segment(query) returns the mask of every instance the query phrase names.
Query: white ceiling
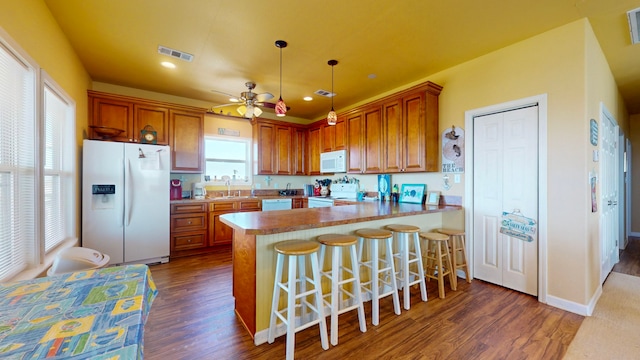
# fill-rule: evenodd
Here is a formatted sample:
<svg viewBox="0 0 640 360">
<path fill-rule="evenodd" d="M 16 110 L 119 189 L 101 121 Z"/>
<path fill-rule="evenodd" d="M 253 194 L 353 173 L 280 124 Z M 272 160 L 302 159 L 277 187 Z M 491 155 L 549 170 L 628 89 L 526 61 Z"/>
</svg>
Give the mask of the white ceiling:
<svg viewBox="0 0 640 360">
<path fill-rule="evenodd" d="M 210 102 L 212 106 L 229 102 L 220 92 L 236 95 L 245 90 L 245 81 L 257 82 L 256 93 L 269 92 L 279 98 L 280 51 L 275 45 L 276 40 L 285 40 L 289 45 L 282 50 L 282 96 L 291 109 L 287 115 L 313 120 L 324 118 L 331 105 L 331 99 L 312 94 L 319 89 L 331 91 L 331 68 L 326 62 L 333 58 L 340 62 L 335 67 L 335 109 L 340 109 L 551 29 L 585 17 L 589 19 L 604 52 L 630 113 L 640 113 L 640 45 L 631 45 L 626 15 L 627 11 L 640 7 L 640 0 L 414 0 L 388 1 L 362 0 L 332 0 L 316 1 L 282 0 L 264 1 L 242 0 L 44 0 L 65 33 L 94 81 L 158 92 Z M 159 44 L 195 55 L 191 63 L 157 53 Z M 161 67 L 159 63 L 167 60 L 174 62 L 178 67 L 172 70 Z M 303 96 L 314 96 L 313 102 L 302 101 Z"/>
</svg>

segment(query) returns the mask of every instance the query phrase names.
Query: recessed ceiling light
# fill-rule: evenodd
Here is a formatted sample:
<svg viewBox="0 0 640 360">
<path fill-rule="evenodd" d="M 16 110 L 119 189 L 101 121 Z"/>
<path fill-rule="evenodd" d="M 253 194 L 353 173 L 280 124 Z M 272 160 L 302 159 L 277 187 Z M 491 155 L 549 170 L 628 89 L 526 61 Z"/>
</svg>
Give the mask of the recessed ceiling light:
<svg viewBox="0 0 640 360">
<path fill-rule="evenodd" d="M 172 69 L 176 67 L 176 65 L 170 62 L 165 61 L 160 63 L 162 64 L 161 65 L 166 68 L 170 68 Z"/>
<path fill-rule="evenodd" d="M 307 101 L 311 101 L 314 99 L 310 96 L 307 96 L 303 98 L 303 100 Z"/>
<path fill-rule="evenodd" d="M 375 74 L 369 74 L 368 77 L 370 79 L 374 79 L 378 76 Z"/>
</svg>

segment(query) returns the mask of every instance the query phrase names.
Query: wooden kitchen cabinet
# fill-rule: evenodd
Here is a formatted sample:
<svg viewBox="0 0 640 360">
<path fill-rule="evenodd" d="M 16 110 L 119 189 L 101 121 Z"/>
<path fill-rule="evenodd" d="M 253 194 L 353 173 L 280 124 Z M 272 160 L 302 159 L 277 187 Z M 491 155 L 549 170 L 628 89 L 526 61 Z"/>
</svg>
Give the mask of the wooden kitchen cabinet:
<svg viewBox="0 0 640 360">
<path fill-rule="evenodd" d="M 89 91 L 89 99 L 88 103 L 90 120 L 89 125 L 106 127 L 125 130 L 113 140 L 121 141 L 133 141 L 133 102 L 118 97 L 114 97 L 106 95 L 102 95 Z M 102 139 L 90 127 L 89 130 L 89 139 Z"/>
<path fill-rule="evenodd" d="M 346 118 L 345 114 L 338 117 L 335 125 L 328 125 L 325 119 L 322 128 L 322 152 L 327 152 L 346 149 L 347 145 Z"/>
<path fill-rule="evenodd" d="M 254 158 L 257 165 L 256 174 L 261 175 L 270 175 L 275 174 L 275 160 L 274 162 L 275 154 L 277 149 L 274 142 L 276 129 L 274 124 L 270 123 L 264 123 L 260 121 L 256 121 L 253 125 L 253 130 L 254 146 L 256 146 L 254 154 Z"/>
<path fill-rule="evenodd" d="M 308 175 L 320 175 L 320 154 L 322 149 L 321 138 L 321 134 L 322 130 L 320 126 L 316 126 L 308 129 Z"/>
<path fill-rule="evenodd" d="M 306 162 L 307 144 L 306 127 L 279 121 L 273 121 L 261 119 L 256 119 L 253 125 L 253 138 L 255 146 L 254 157 L 256 160 L 255 174 L 259 175 L 306 175 Z"/>
<path fill-rule="evenodd" d="M 292 159 L 291 158 L 293 175 L 306 175 L 307 165 L 307 130 L 304 128 L 293 128 L 292 131 L 292 151 L 291 153 Z"/>
<path fill-rule="evenodd" d="M 171 204 L 170 211 L 170 256 L 179 256 L 189 254 L 193 251 L 198 252 L 207 247 L 207 210 L 206 203 L 198 202 L 191 203 Z"/>
<path fill-rule="evenodd" d="M 208 246 L 214 246 L 226 244 L 230 244 L 233 237 L 233 229 L 220 221 L 219 217 L 224 214 L 236 212 L 236 201 L 226 201 L 222 202 L 216 201 L 209 204 L 209 237 Z"/>
<path fill-rule="evenodd" d="M 304 206 L 304 202 L 302 198 L 293 198 L 292 201 L 292 208 L 296 209 L 299 208 L 303 208 Z"/>
<path fill-rule="evenodd" d="M 220 221 L 220 216 L 225 214 L 238 212 L 261 211 L 261 200 L 257 199 L 242 199 L 244 200 L 222 201 L 217 201 L 209 203 L 209 237 L 208 246 L 216 246 L 230 244 L 233 238 L 233 229 L 227 225 Z"/>
<path fill-rule="evenodd" d="M 184 173 L 202 173 L 204 169 L 204 113 L 180 110 L 169 109 L 170 127 L 170 144 L 172 163 L 172 171 Z"/>
<path fill-rule="evenodd" d="M 152 126 L 157 134 L 157 144 L 162 145 L 169 145 L 169 109 L 165 107 L 142 104 L 134 104 L 133 130 L 133 134 L 137 134 L 139 139 L 142 130 L 148 125 Z"/>
<path fill-rule="evenodd" d="M 139 142 L 142 130 L 149 124 L 157 132 L 157 145 L 170 145 L 172 137 L 170 119 L 171 111 L 196 113 L 204 119 L 205 109 L 144 99 L 137 98 L 88 90 L 89 118 L 89 125 L 115 128 L 124 130 L 120 135 L 110 140 L 125 142 Z M 89 127 L 89 139 L 97 139 L 101 138 Z M 184 143 L 192 142 L 194 139 L 186 139 Z M 199 127 L 202 134 L 203 119 Z M 193 170 L 184 172 L 199 172 Z M 184 142 L 178 141 L 179 144 Z"/>
<path fill-rule="evenodd" d="M 438 96 L 442 87 L 428 82 L 425 86 L 415 88 L 401 94 L 394 99 L 390 99 L 383 104 L 383 117 L 382 121 L 383 147 L 386 151 L 383 155 L 383 172 L 387 173 L 400 172 L 415 172 L 438 171 Z"/>
<path fill-rule="evenodd" d="M 382 114 L 381 106 L 377 105 L 372 105 L 360 111 L 354 112 L 346 116 L 348 140 L 348 153 L 349 157 L 348 162 L 347 172 L 352 173 L 380 173 L 382 170 L 382 156 L 383 152 L 382 133 Z"/>
</svg>

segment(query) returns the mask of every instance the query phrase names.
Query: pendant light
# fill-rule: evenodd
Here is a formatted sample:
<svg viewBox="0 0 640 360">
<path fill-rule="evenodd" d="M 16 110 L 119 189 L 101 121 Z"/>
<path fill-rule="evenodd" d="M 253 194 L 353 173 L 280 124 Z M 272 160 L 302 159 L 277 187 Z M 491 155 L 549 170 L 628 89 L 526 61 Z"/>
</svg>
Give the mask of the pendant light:
<svg viewBox="0 0 640 360">
<path fill-rule="evenodd" d="M 286 113 L 287 109 L 286 105 L 281 96 L 282 92 L 282 49 L 287 47 L 287 42 L 282 40 L 276 40 L 275 44 L 280 50 L 280 95 L 279 99 L 276 104 L 275 108 L 275 112 L 278 117 L 284 117 Z"/>
<path fill-rule="evenodd" d="M 337 121 L 337 115 L 334 109 L 333 100 L 334 95 L 335 97 L 334 88 L 334 76 L 333 67 L 338 64 L 338 60 L 329 60 L 327 64 L 331 66 L 332 72 L 332 78 L 331 99 L 331 111 L 328 113 L 327 120 L 328 125 L 336 125 Z"/>
</svg>

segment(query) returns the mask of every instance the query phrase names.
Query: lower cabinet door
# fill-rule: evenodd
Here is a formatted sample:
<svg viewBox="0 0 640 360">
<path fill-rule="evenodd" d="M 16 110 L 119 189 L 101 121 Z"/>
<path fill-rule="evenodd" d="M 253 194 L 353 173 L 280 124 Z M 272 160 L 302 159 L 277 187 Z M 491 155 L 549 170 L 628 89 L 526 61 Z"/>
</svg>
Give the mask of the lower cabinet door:
<svg viewBox="0 0 640 360">
<path fill-rule="evenodd" d="M 231 244 L 233 237 L 233 229 L 229 226 L 225 224 L 220 221 L 220 215 L 223 215 L 227 213 L 233 213 L 234 211 L 228 212 L 222 212 L 210 213 L 209 220 L 209 246 L 213 246 L 225 244 Z"/>
</svg>

